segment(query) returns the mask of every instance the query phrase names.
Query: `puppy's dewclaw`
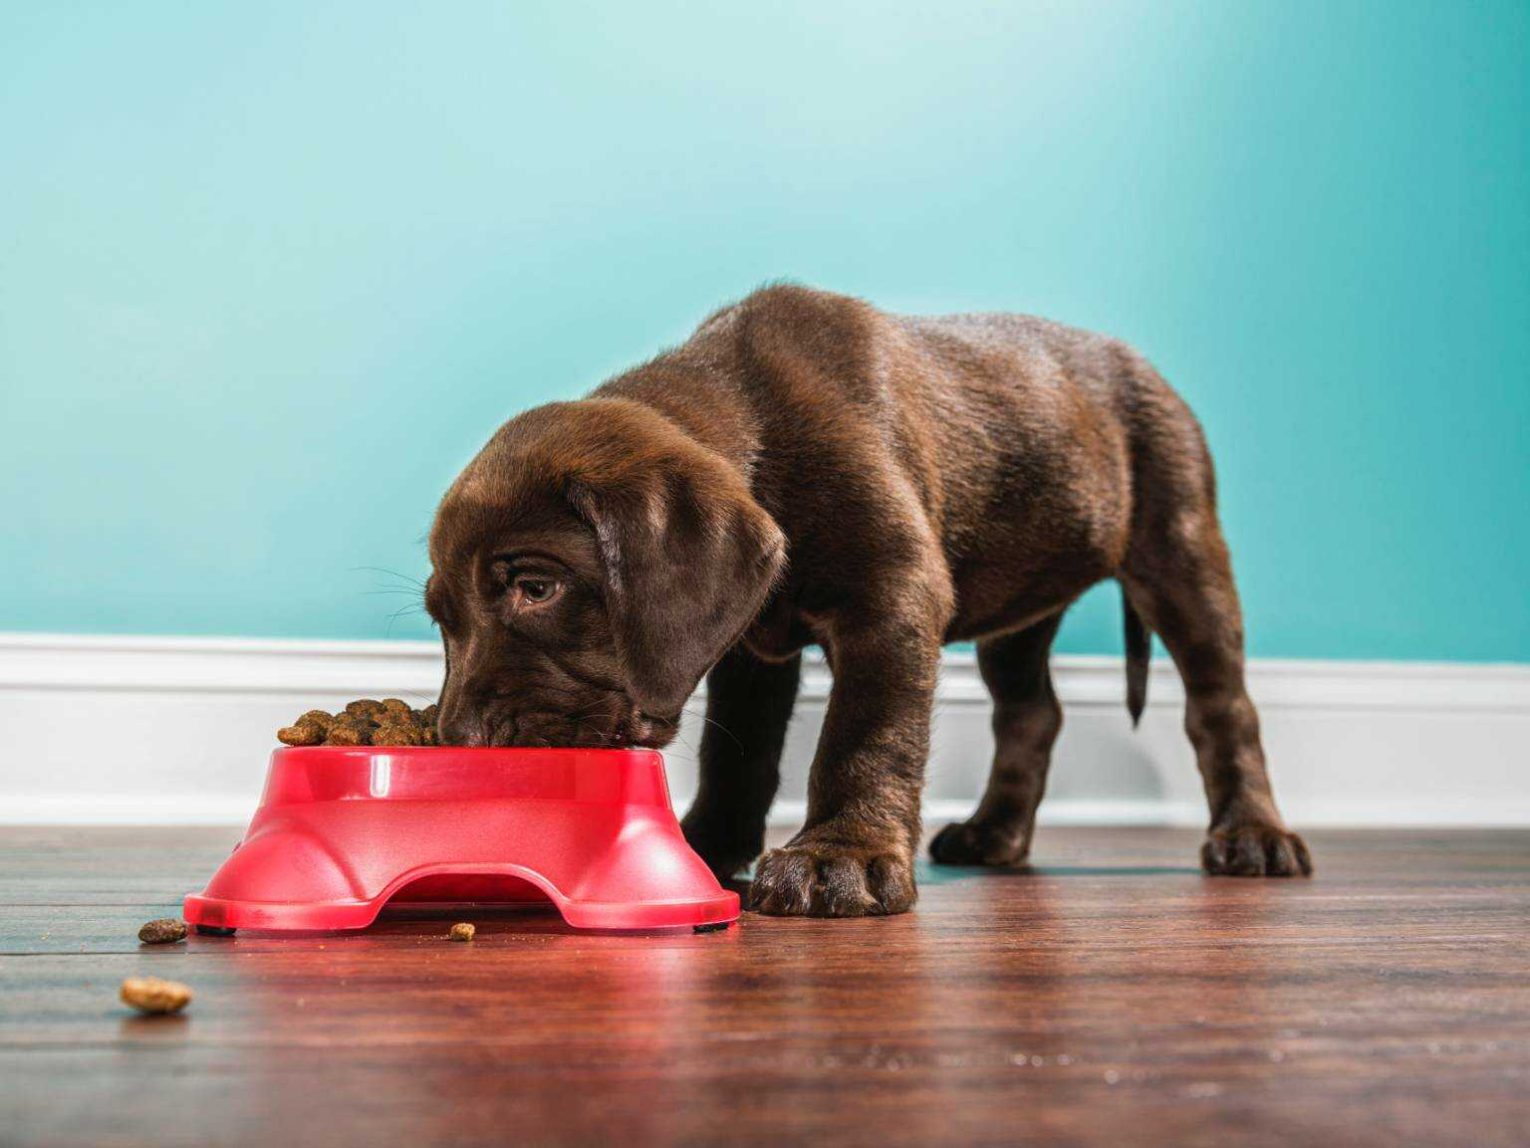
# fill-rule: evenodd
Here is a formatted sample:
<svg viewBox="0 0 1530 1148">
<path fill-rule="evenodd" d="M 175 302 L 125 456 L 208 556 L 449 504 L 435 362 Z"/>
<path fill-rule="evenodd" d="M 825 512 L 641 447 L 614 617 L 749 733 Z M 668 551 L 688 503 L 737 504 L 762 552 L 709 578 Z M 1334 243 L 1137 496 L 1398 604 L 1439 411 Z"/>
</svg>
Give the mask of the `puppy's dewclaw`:
<svg viewBox="0 0 1530 1148">
<path fill-rule="evenodd" d="M 167 944 L 185 940 L 188 930 L 185 921 L 172 918 L 162 918 L 149 921 L 142 926 L 138 932 L 138 939 L 145 944 Z"/>
<path fill-rule="evenodd" d="M 119 992 L 120 998 L 124 1003 L 144 1014 L 159 1015 L 175 1013 L 185 1008 L 193 998 L 192 990 L 185 984 L 153 977 L 129 977 L 122 982 Z"/>
</svg>

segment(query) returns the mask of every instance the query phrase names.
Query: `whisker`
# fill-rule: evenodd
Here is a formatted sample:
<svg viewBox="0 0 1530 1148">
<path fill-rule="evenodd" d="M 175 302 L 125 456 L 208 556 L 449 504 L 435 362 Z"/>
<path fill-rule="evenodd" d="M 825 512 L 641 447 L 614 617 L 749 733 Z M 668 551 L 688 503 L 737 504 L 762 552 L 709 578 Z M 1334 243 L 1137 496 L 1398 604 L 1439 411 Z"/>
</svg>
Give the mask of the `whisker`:
<svg viewBox="0 0 1530 1148">
<path fill-rule="evenodd" d="M 371 572 L 386 575 L 414 585 L 423 591 L 426 585 L 425 581 L 391 569 L 373 566 L 359 566 L 350 568 L 351 572 Z"/>
<path fill-rule="evenodd" d="M 730 730 L 721 723 L 703 714 L 699 715 L 702 721 L 720 730 L 728 736 L 737 746 L 741 753 L 747 753 L 744 743 Z"/>
<path fill-rule="evenodd" d="M 594 720 L 593 718 L 577 719 L 576 717 L 576 721 L 579 726 L 590 728 L 593 733 L 601 739 L 601 743 L 608 747 L 613 745 L 615 741 L 614 734 L 603 730 L 598 727 L 589 726 L 588 723 Z"/>
<path fill-rule="evenodd" d="M 404 690 L 395 695 L 407 700 L 423 701 L 427 704 L 437 704 L 439 699 L 439 694 L 429 694 L 422 691 L 414 690 Z M 423 705 L 417 708 L 424 708 Z"/>
<path fill-rule="evenodd" d="M 413 606 L 406 606 L 390 615 L 385 630 L 385 636 L 391 636 L 391 631 L 394 624 L 399 618 L 406 615 L 423 613 L 423 607 L 417 605 Z"/>
</svg>

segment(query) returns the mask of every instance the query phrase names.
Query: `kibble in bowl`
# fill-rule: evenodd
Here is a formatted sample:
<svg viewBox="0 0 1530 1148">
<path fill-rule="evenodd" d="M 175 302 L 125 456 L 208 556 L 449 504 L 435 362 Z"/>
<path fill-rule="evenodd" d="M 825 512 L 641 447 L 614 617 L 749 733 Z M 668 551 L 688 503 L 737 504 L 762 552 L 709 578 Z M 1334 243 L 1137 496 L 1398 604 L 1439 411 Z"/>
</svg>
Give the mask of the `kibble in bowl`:
<svg viewBox="0 0 1530 1148">
<path fill-rule="evenodd" d="M 400 698 L 388 698 L 383 700 L 359 699 L 348 703 L 341 712 L 334 714 L 321 710 L 310 710 L 299 717 L 292 725 L 278 730 L 277 739 L 287 746 L 431 746 L 439 744 L 436 722 L 438 708 L 434 703 L 416 711 Z"/>
</svg>

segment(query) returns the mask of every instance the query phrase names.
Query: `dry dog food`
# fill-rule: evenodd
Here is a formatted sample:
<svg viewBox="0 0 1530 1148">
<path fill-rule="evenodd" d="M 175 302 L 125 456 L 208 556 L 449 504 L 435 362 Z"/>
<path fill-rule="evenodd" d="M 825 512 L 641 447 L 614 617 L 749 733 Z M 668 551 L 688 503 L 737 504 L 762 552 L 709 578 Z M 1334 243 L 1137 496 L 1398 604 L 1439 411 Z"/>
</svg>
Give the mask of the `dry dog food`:
<svg viewBox="0 0 1530 1148">
<path fill-rule="evenodd" d="M 351 702 L 339 713 L 333 714 L 323 710 L 310 710 L 297 719 L 293 724 L 278 731 L 277 739 L 288 746 L 429 746 L 438 744 L 436 725 L 437 707 L 434 703 L 418 711 L 397 697 L 381 700 L 361 699 Z"/>
<path fill-rule="evenodd" d="M 193 993 L 189 987 L 181 983 L 153 977 L 129 977 L 123 981 L 120 990 L 120 1000 L 141 1012 L 148 1014 L 167 1014 L 180 1011 L 191 1001 Z"/>
<path fill-rule="evenodd" d="M 450 940 L 461 942 L 470 941 L 475 937 L 476 927 L 471 923 L 456 923 L 450 928 L 449 935 Z"/>
<path fill-rule="evenodd" d="M 187 937 L 187 926 L 183 920 L 169 918 L 150 920 L 139 929 L 138 936 L 139 941 L 146 944 L 164 944 L 182 941 Z"/>
</svg>

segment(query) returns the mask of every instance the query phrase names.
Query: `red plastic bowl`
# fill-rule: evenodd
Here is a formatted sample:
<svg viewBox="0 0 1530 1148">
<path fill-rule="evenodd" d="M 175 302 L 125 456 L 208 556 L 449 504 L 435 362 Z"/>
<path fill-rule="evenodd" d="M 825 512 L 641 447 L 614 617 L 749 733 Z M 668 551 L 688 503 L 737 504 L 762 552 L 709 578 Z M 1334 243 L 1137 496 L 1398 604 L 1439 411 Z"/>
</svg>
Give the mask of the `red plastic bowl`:
<svg viewBox="0 0 1530 1148">
<path fill-rule="evenodd" d="M 272 755 L 262 800 L 240 845 L 200 893 L 185 898 L 184 919 L 204 932 L 238 930 L 312 931 L 364 929 L 386 905 L 520 905 L 551 902 L 570 926 L 588 929 L 716 928 L 738 919 L 739 897 L 724 889 L 684 840 L 670 803 L 661 754 L 650 750 L 498 748 L 314 747 L 278 749 Z"/>
</svg>

